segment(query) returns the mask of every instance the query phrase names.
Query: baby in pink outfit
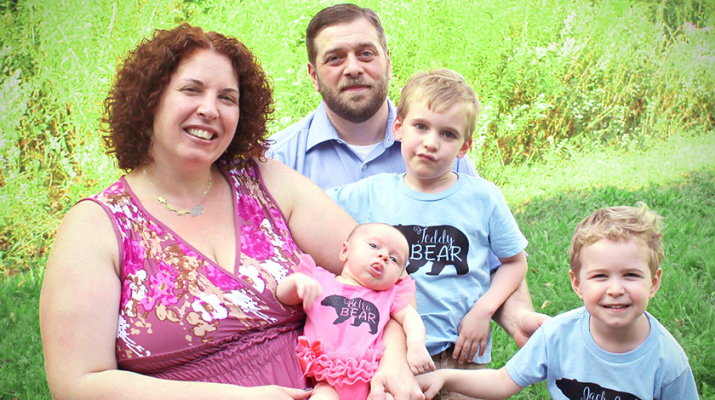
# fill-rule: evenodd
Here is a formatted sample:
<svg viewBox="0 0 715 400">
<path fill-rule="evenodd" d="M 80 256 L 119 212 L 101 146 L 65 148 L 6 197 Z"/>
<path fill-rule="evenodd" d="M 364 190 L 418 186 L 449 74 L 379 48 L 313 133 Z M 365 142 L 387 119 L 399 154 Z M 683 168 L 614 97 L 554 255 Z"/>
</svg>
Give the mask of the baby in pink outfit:
<svg viewBox="0 0 715 400">
<path fill-rule="evenodd" d="M 299 338 L 297 354 L 306 376 L 312 377 L 317 381 L 311 399 L 366 399 L 369 393 L 369 383 L 384 352 L 382 334 L 390 316 L 402 325 L 407 338 L 407 359 L 414 374 L 434 370 L 434 364 L 425 347 L 425 328 L 418 313 L 410 304 L 415 292 L 415 283 L 408 275 L 403 276 L 408 257 L 408 242 L 398 230 L 387 224 L 371 223 L 357 226 L 343 244 L 339 259 L 345 263 L 341 275 L 337 276 L 317 266 L 309 255 L 304 255 L 295 273 L 282 280 L 277 289 L 277 298 L 285 304 L 294 305 L 302 302 L 307 316 L 304 335 Z"/>
</svg>

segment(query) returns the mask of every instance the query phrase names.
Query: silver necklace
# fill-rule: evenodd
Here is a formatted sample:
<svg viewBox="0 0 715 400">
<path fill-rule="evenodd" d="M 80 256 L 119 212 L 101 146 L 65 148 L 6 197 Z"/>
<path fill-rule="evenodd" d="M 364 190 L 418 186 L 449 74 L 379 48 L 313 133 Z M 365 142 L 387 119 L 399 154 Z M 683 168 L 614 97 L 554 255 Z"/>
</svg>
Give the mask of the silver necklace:
<svg viewBox="0 0 715 400">
<path fill-rule="evenodd" d="M 148 176 L 145 167 L 143 169 L 143 173 L 153 190 L 157 196 L 157 201 L 165 206 L 167 210 L 175 213 L 179 216 L 184 216 L 189 214 L 193 217 L 202 215 L 204 210 L 201 204 L 206 197 L 211 187 L 212 183 L 212 173 L 209 174 L 209 181 L 208 186 L 203 193 L 201 198 L 197 204 L 189 210 L 180 210 L 168 203 L 166 199 L 160 194 Z"/>
</svg>

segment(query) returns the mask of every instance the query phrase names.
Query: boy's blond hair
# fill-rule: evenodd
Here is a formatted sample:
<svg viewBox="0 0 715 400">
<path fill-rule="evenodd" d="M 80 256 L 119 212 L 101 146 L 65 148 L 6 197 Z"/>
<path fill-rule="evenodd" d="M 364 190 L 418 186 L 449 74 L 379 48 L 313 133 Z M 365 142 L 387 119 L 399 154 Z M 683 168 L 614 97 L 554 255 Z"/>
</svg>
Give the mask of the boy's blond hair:
<svg viewBox="0 0 715 400">
<path fill-rule="evenodd" d="M 466 140 L 472 137 L 476 127 L 476 122 L 481 112 L 481 105 L 474 91 L 460 74 L 448 69 L 438 69 L 428 72 L 418 72 L 412 75 L 402 90 L 397 110 L 397 115 L 402 121 L 408 113 L 410 105 L 417 101 L 422 101 L 432 112 L 441 113 L 453 106 L 459 104 L 464 106 L 467 119 L 467 132 L 463 132 Z"/>
<path fill-rule="evenodd" d="M 663 235 L 663 218 L 655 212 L 650 210 L 644 202 L 638 202 L 637 207 L 621 206 L 602 208 L 585 218 L 576 226 L 570 248 L 570 266 L 575 275 L 579 273 L 581 266 L 580 254 L 583 247 L 593 244 L 604 238 L 615 241 L 641 239 L 648 248 L 649 258 L 648 263 L 651 274 L 656 274 L 664 257 L 664 252 L 662 243 Z"/>
</svg>

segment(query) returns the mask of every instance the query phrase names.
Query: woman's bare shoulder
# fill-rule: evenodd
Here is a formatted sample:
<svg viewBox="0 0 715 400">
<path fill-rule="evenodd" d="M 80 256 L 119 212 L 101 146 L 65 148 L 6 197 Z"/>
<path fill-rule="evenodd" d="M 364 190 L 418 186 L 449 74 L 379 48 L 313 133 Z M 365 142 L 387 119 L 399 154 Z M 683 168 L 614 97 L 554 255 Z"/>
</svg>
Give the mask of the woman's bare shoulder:
<svg viewBox="0 0 715 400">
<path fill-rule="evenodd" d="M 117 237 L 110 218 L 101 205 L 92 201 L 80 201 L 72 207 L 63 219 L 57 232 L 50 260 L 51 265 L 53 260 L 69 258 L 78 260 L 83 259 L 104 260 L 104 262 L 110 262 L 117 268 L 119 251 Z"/>
</svg>

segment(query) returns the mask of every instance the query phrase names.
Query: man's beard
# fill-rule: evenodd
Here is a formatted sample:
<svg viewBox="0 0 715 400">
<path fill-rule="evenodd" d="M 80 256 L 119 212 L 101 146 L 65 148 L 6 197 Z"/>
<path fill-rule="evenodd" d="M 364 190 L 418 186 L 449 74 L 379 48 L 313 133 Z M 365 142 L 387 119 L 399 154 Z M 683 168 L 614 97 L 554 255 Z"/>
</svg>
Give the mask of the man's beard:
<svg viewBox="0 0 715 400">
<path fill-rule="evenodd" d="M 347 79 L 340 84 L 337 89 L 323 83 L 319 76 L 317 78 L 319 86 L 319 91 L 326 105 L 329 109 L 340 117 L 353 123 L 361 123 L 367 120 L 377 113 L 384 103 L 387 97 L 389 76 L 386 74 L 380 79 L 375 81 L 370 87 L 367 94 L 360 93 L 356 94 L 345 92 L 340 92 L 342 88 L 355 85 L 369 85 L 361 79 Z"/>
</svg>

